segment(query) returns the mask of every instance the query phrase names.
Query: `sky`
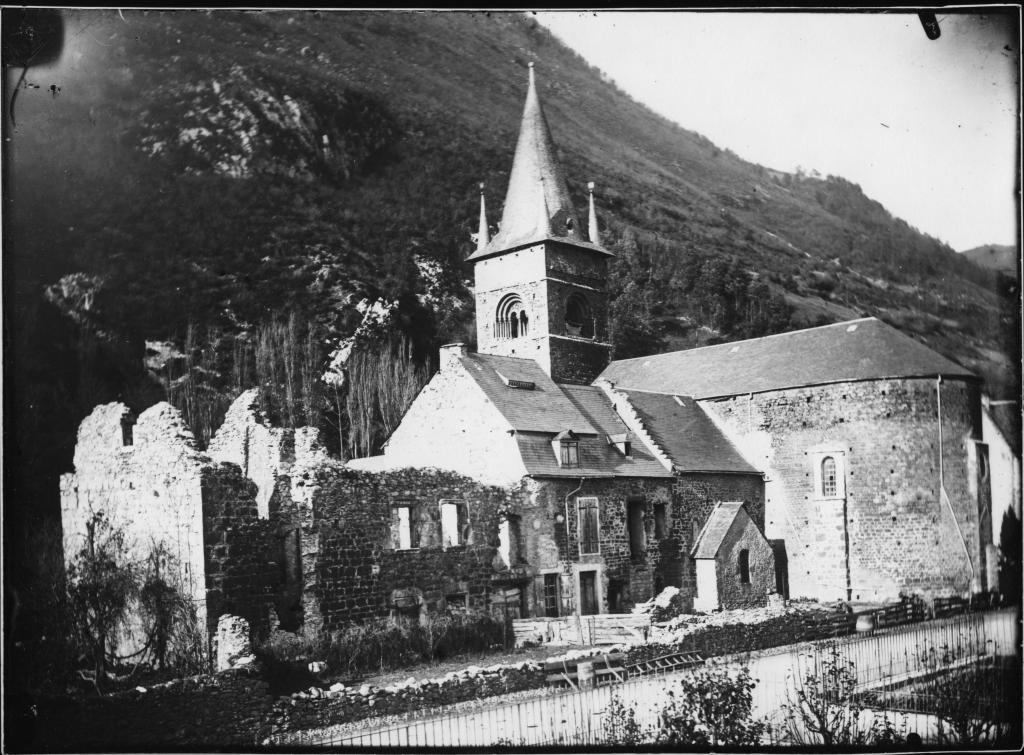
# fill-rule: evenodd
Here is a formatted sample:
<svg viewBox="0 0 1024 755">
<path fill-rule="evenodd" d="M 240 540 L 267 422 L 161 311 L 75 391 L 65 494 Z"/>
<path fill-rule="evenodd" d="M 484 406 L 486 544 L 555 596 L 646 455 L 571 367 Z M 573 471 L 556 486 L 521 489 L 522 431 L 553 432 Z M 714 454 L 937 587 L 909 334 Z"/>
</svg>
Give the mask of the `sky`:
<svg viewBox="0 0 1024 755">
<path fill-rule="evenodd" d="M 780 170 L 839 175 L 857 184 L 893 214 L 959 251 L 986 244 L 1017 244 L 1018 229 L 1019 38 L 1016 18 L 986 14 L 936 13 L 942 35 L 930 41 L 916 13 L 772 13 L 567 11 L 537 13 L 539 21 L 637 100 L 689 130 L 696 131 L 747 160 Z"/>
</svg>

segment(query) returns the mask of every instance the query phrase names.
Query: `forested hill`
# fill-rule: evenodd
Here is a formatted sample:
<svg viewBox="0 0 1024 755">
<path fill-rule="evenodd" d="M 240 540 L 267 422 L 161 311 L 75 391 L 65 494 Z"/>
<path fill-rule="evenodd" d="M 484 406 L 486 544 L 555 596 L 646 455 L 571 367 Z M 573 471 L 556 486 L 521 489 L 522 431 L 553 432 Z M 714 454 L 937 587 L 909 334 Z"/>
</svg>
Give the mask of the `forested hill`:
<svg viewBox="0 0 1024 755">
<path fill-rule="evenodd" d="M 323 359 L 381 304 L 387 330 L 404 332 L 422 357 L 444 340 L 473 340 L 467 258 L 476 224 L 478 183 L 485 182 L 492 224 L 498 221 L 526 86 L 526 63 L 536 60 L 539 89 L 574 197 L 583 211 L 586 181 L 595 180 L 605 240 L 619 252 L 615 270 L 615 341 L 619 357 L 875 314 L 983 374 L 996 394 L 1015 394 L 1001 315 L 1018 311 L 1015 301 L 1001 312 L 996 277 L 898 219 L 842 178 L 781 172 L 749 163 L 635 102 L 527 15 L 490 13 L 206 12 L 87 11 L 68 17 L 64 62 L 53 72 L 29 69 L 8 124 L 4 228 L 7 506 L 54 512 L 58 473 L 70 469 L 76 424 L 97 403 L 119 398 L 138 408 L 169 395 L 195 419 L 255 378 L 236 357 L 276 318 L 292 317 Z M 202 372 L 168 374 L 153 352 L 147 374 L 142 363 L 147 340 L 202 363 Z"/>
</svg>

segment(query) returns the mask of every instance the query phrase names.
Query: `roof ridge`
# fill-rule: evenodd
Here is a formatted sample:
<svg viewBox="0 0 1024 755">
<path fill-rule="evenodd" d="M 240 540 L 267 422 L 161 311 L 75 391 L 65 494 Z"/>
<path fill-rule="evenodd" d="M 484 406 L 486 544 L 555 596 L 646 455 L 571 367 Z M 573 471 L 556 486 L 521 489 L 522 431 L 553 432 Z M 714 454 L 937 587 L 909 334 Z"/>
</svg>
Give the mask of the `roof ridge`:
<svg viewBox="0 0 1024 755">
<path fill-rule="evenodd" d="M 867 316 L 865 317 L 790 331 L 769 334 L 762 336 L 735 341 L 727 341 L 717 344 L 713 344 L 685 349 L 678 349 L 673 351 L 637 357 L 615 360 L 617 363 L 634 362 L 644 359 L 657 358 L 687 352 L 694 352 L 763 341 L 772 338 L 797 335 L 811 331 L 818 331 L 830 328 L 855 324 L 873 320 L 885 325 L 885 323 L 876 316 Z"/>
</svg>

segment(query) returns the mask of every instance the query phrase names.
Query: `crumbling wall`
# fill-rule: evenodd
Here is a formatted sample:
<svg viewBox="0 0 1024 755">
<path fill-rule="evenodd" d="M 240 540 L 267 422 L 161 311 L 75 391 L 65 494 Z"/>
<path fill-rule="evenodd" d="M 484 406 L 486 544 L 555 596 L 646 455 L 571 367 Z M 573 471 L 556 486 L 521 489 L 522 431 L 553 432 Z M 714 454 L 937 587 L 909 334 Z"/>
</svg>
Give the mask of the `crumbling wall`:
<svg viewBox="0 0 1024 755">
<path fill-rule="evenodd" d="M 147 568 L 156 548 L 163 547 L 169 556 L 160 564 L 162 577 L 176 586 L 192 601 L 201 622 L 205 622 L 205 569 L 203 539 L 202 483 L 203 456 L 197 451 L 193 435 L 175 408 L 163 401 L 145 410 L 134 423 L 128 407 L 118 402 L 98 406 L 80 424 L 74 458 L 75 471 L 61 476 L 61 511 L 65 560 L 70 562 L 88 542 L 87 525 L 95 513 L 104 512 L 111 524 L 125 533 L 126 560 Z M 136 651 L 144 641 L 137 621 L 122 642 L 121 653 Z"/>
<path fill-rule="evenodd" d="M 207 451 L 214 462 L 229 462 L 239 466 L 243 475 L 256 484 L 256 498 L 259 515 L 263 518 L 269 517 L 269 503 L 280 468 L 294 461 L 293 444 L 293 433 L 288 430 L 271 426 L 260 411 L 258 405 L 258 389 L 254 388 L 244 392 L 233 402 L 226 413 L 224 422 L 211 439 Z"/>
<path fill-rule="evenodd" d="M 125 537 L 124 563 L 131 563 L 148 573 L 158 567 L 162 578 L 178 588 L 193 605 L 199 624 L 211 635 L 220 614 L 227 611 L 247 618 L 259 636 L 268 625 L 268 607 L 281 579 L 272 523 L 258 515 L 255 486 L 235 464 L 214 464 L 196 448 L 194 437 L 176 409 L 163 401 L 146 410 L 134 421 L 126 405 L 115 403 L 98 406 L 80 425 L 74 459 L 75 471 L 61 477 L 61 505 L 65 561 L 70 562 L 88 542 L 88 525 L 94 515 L 101 512 Z M 145 632 L 137 613 L 117 645 L 119 654 L 134 653 L 144 645 Z M 310 444 L 302 434 L 304 448 Z"/>
<path fill-rule="evenodd" d="M 204 466 L 201 481 L 203 513 L 206 574 L 206 603 L 209 620 L 207 628 L 211 636 L 215 632 L 218 618 L 227 613 L 247 619 L 255 640 L 265 637 L 273 621 L 274 596 L 281 586 L 281 573 L 276 544 L 276 528 L 274 523 L 259 515 L 255 494 L 255 484 L 243 476 L 237 465 L 226 463 Z"/>
<path fill-rule="evenodd" d="M 511 504 L 511 494 L 507 489 L 485 485 L 455 473 L 431 469 L 407 469 L 378 473 L 353 470 L 336 461 L 329 461 L 293 467 L 289 476 L 280 478 L 277 491 L 281 519 L 293 518 L 298 523 L 302 564 L 303 611 L 306 623 L 330 630 L 349 622 L 391 614 L 400 608 L 445 609 L 451 601 L 468 608 L 486 609 L 493 575 L 500 569 L 496 561 L 500 511 Z M 441 501 L 455 501 L 465 506 L 465 543 L 446 547 L 441 544 Z M 411 505 L 418 546 L 404 550 L 397 547 L 394 506 Z"/>
</svg>

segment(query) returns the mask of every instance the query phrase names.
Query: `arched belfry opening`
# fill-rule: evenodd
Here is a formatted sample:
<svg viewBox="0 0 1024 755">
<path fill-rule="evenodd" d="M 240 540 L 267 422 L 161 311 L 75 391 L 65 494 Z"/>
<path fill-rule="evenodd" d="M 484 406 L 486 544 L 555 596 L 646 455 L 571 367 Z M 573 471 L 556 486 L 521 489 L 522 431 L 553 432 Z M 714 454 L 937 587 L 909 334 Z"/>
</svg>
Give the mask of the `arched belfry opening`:
<svg viewBox="0 0 1024 755">
<path fill-rule="evenodd" d="M 565 313 L 565 322 L 567 335 L 589 338 L 594 338 L 594 314 L 587 298 L 583 293 L 575 292 L 567 298 Z"/>
<path fill-rule="evenodd" d="M 473 264 L 478 349 L 481 354 L 532 360 L 557 382 L 588 384 L 609 364 L 611 344 L 607 342 L 607 292 L 609 260 L 615 256 L 600 243 L 594 210 L 593 186 L 588 184 L 589 225 L 582 224 L 557 157 L 557 151 L 541 105 L 539 88 L 531 66 L 520 128 L 498 230 L 490 236 L 483 199 L 480 205 L 479 231 L 475 235 L 476 249 L 467 260 Z"/>
<path fill-rule="evenodd" d="M 495 337 L 499 339 L 513 339 L 527 336 L 529 332 L 529 316 L 520 295 L 512 293 L 507 295 L 500 300 L 496 310 L 494 326 Z"/>
</svg>

